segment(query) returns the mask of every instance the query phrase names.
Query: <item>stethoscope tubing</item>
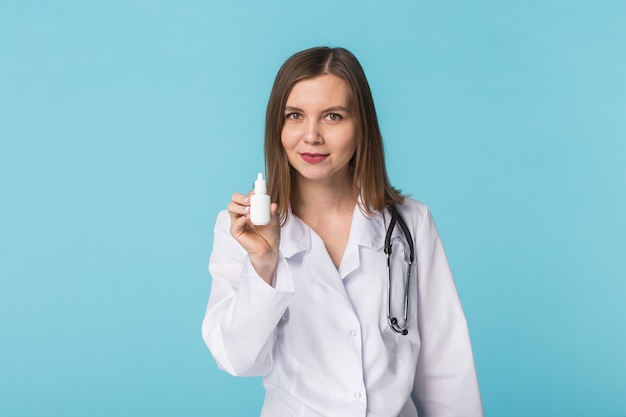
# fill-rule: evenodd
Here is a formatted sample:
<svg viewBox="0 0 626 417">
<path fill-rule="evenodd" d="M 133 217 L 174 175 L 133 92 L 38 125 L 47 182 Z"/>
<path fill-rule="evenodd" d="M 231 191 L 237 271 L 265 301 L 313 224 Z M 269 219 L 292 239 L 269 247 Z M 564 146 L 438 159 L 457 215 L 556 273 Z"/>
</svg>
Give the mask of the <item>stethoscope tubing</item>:
<svg viewBox="0 0 626 417">
<path fill-rule="evenodd" d="M 388 298 L 387 309 L 387 320 L 390 327 L 394 332 L 404 335 L 408 334 L 407 324 L 408 320 L 409 282 L 410 284 L 411 267 L 415 259 L 415 253 L 413 240 L 409 228 L 395 206 L 392 205 L 388 207 L 391 215 L 391 220 L 386 233 L 384 249 L 387 258 L 386 267 L 388 280 L 387 281 L 387 293 Z M 407 273 L 404 286 L 403 321 L 400 325 L 397 318 L 391 315 L 391 264 L 392 244 L 391 240 L 396 224 L 398 224 L 403 233 L 409 248 L 409 255 Z"/>
</svg>

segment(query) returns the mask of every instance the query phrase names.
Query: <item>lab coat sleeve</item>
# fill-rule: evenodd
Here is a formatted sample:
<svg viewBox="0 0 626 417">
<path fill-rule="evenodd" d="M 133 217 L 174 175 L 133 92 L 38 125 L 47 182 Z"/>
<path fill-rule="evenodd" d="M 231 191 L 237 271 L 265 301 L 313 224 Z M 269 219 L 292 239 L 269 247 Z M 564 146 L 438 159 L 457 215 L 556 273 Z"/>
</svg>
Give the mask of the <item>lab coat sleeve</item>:
<svg viewBox="0 0 626 417">
<path fill-rule="evenodd" d="M 471 345 L 466 321 L 443 247 L 430 211 L 426 210 L 421 228 L 417 230 L 418 282 L 418 322 L 421 344 L 414 383 L 413 396 L 420 417 L 483 417 L 482 406 Z"/>
<path fill-rule="evenodd" d="M 202 324 L 202 332 L 203 338 L 220 368 L 233 375 L 248 376 L 263 376 L 271 369 L 276 335 L 276 328 L 287 307 L 294 290 L 289 268 L 284 258 L 280 254 L 273 286 L 268 285 L 256 272 L 251 264 L 246 252 L 230 234 L 230 218 L 226 211 L 219 213 L 215 228 L 213 249 L 209 263 L 209 270 L 212 277 L 212 285 L 205 317 Z"/>
</svg>

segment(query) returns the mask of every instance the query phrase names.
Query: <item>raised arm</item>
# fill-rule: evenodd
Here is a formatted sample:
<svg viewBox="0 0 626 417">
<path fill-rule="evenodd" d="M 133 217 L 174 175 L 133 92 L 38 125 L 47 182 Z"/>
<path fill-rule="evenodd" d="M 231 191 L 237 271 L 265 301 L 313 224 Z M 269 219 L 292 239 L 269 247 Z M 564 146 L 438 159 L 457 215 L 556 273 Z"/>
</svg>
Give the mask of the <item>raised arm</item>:
<svg viewBox="0 0 626 417">
<path fill-rule="evenodd" d="M 234 375 L 264 375 L 271 369 L 276 333 L 276 327 L 283 314 L 294 291 L 293 284 L 287 263 L 277 251 L 276 260 L 271 277 L 262 277 L 253 264 L 254 255 L 248 252 L 254 243 L 247 242 L 247 249 L 234 237 L 233 223 L 240 221 L 241 225 L 235 225 L 235 234 L 239 227 L 246 227 L 243 220 L 234 219 L 229 206 L 229 212 L 223 211 L 218 216 L 215 228 L 214 241 L 209 267 L 212 278 L 212 286 L 206 313 L 202 326 L 203 338 L 220 368 Z"/>
</svg>

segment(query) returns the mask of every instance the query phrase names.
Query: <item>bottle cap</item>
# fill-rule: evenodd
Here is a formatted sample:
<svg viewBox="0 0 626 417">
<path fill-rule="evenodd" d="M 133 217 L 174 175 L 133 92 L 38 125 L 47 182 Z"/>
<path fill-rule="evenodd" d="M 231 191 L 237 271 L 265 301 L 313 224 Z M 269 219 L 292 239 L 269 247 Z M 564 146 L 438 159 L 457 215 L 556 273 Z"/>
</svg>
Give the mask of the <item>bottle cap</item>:
<svg viewBox="0 0 626 417">
<path fill-rule="evenodd" d="M 257 194 L 265 194 L 267 193 L 267 189 L 266 182 L 263 177 L 263 173 L 258 173 L 257 179 L 254 183 L 254 192 Z"/>
</svg>

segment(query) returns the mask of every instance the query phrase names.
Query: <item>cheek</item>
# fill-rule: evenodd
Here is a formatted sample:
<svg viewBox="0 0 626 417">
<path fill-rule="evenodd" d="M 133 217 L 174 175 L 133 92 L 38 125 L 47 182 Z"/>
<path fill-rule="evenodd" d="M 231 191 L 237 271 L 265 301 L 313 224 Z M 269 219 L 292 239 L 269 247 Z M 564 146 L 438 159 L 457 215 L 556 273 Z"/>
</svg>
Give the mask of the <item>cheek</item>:
<svg viewBox="0 0 626 417">
<path fill-rule="evenodd" d="M 342 146 L 343 150 L 352 154 L 356 151 L 357 143 L 355 129 L 351 128 L 347 128 L 341 135 L 342 139 Z"/>
<path fill-rule="evenodd" d="M 282 131 L 281 132 L 281 142 L 283 146 L 286 150 L 288 150 L 294 146 L 296 142 L 296 135 L 293 129 L 288 129 L 290 128 L 283 127 Z"/>
</svg>

